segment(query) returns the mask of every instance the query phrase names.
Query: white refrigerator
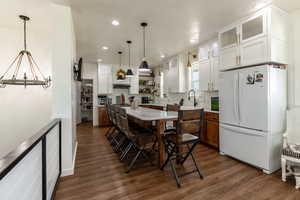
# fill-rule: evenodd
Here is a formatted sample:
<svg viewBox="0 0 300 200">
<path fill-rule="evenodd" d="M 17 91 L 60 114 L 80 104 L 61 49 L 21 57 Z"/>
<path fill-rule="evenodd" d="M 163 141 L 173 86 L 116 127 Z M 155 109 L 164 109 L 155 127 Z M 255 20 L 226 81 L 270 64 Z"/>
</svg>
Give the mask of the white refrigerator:
<svg viewBox="0 0 300 200">
<path fill-rule="evenodd" d="M 221 154 L 227 155 L 254 166 L 260 168 L 266 173 L 272 173 L 280 168 L 280 155 L 282 143 L 282 135 L 285 129 L 287 98 L 287 78 L 286 69 L 276 65 L 267 64 L 228 71 L 221 72 L 220 77 L 220 149 Z"/>
</svg>

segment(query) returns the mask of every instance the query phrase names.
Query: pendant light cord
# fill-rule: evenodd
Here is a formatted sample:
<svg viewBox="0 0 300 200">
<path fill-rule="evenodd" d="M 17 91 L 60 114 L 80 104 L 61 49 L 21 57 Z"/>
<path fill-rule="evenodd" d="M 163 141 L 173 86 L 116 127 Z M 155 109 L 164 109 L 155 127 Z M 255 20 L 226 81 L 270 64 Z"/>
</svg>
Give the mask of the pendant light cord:
<svg viewBox="0 0 300 200">
<path fill-rule="evenodd" d="M 145 25 L 143 28 L 143 33 L 144 47 L 144 59 L 146 56 L 145 50 L 146 52 L 145 47 L 146 44 L 145 39 Z"/>
<path fill-rule="evenodd" d="M 120 68 L 121 68 L 122 60 L 121 61 L 122 57 L 122 52 L 120 52 L 122 51 L 118 52 L 120 56 L 119 59 Z"/>
<path fill-rule="evenodd" d="M 129 67 L 128 65 L 129 69 L 131 65 L 131 61 L 130 63 L 131 59 L 130 61 L 131 56 L 130 47 L 130 43 L 128 43 L 129 53 Z"/>
<path fill-rule="evenodd" d="M 27 38 L 26 31 L 26 21 L 27 20 L 23 19 L 24 23 L 24 48 L 25 52 L 27 49 L 27 45 L 26 36 Z"/>
</svg>

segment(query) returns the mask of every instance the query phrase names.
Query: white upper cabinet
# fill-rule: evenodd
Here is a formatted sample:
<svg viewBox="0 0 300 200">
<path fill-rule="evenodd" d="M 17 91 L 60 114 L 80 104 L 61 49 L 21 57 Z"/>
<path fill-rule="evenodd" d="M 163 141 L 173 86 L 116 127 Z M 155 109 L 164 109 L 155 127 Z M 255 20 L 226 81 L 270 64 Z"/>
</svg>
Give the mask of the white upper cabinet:
<svg viewBox="0 0 300 200">
<path fill-rule="evenodd" d="M 228 48 L 230 48 L 238 45 L 238 27 L 234 26 L 227 28 L 223 30 L 223 31 L 219 33 L 219 38 L 220 44 L 219 44 L 221 49 Z"/>
<path fill-rule="evenodd" d="M 113 89 L 112 88 L 113 83 L 112 78 L 112 73 L 111 66 L 107 65 L 104 65 L 99 63 L 98 66 L 98 93 L 101 94 L 111 94 Z"/>
<path fill-rule="evenodd" d="M 212 57 L 211 62 L 211 87 L 210 89 L 214 91 L 219 90 L 219 58 L 217 57 Z"/>
<path fill-rule="evenodd" d="M 218 54 L 219 56 L 219 51 L 218 44 L 216 42 L 210 43 L 208 44 L 210 45 L 204 45 L 206 49 L 208 46 L 208 55 L 207 59 L 200 59 L 198 65 L 199 63 L 199 73 L 200 91 L 214 91 L 218 90 L 218 86 L 219 66 L 219 59 Z M 204 49 L 201 45 L 199 49 L 203 48 Z M 202 52 L 199 50 L 199 54 Z"/>
<path fill-rule="evenodd" d="M 168 87 L 168 92 L 173 93 L 185 93 L 186 91 L 186 77 L 184 60 L 183 55 L 179 55 L 174 57 L 169 60 L 169 69 L 165 75 L 166 82 L 164 84 L 167 82 L 166 86 Z"/>
<path fill-rule="evenodd" d="M 240 41 L 238 42 L 242 43 L 246 42 L 250 40 L 254 40 L 258 38 L 259 37 L 266 36 L 267 28 L 267 22 L 266 17 L 267 19 L 267 12 L 265 11 L 263 11 L 241 22 L 240 29 L 241 27 L 240 36 L 239 34 Z"/>
<path fill-rule="evenodd" d="M 238 57 L 239 55 L 239 36 L 239 28 L 236 26 L 231 26 L 227 28 L 226 28 L 221 32 L 219 34 L 220 57 L 220 62 L 221 66 L 220 70 L 224 70 L 236 67 L 239 65 Z"/>
<path fill-rule="evenodd" d="M 132 69 L 134 74 L 134 76 L 130 78 L 127 78 L 131 81 L 130 82 L 129 94 L 134 95 L 138 95 L 139 93 L 139 70 L 135 69 Z"/>
<path fill-rule="evenodd" d="M 285 12 L 274 6 L 269 6 L 252 15 L 245 18 L 225 28 L 219 32 L 220 58 L 220 70 L 226 70 L 244 66 L 273 62 L 281 64 L 288 64 L 288 31 L 289 27 L 288 16 Z"/>
<path fill-rule="evenodd" d="M 208 91 L 210 89 L 211 77 L 210 78 L 211 71 L 210 60 L 208 59 L 206 60 L 199 61 L 199 77 L 200 87 L 200 91 Z"/>
</svg>

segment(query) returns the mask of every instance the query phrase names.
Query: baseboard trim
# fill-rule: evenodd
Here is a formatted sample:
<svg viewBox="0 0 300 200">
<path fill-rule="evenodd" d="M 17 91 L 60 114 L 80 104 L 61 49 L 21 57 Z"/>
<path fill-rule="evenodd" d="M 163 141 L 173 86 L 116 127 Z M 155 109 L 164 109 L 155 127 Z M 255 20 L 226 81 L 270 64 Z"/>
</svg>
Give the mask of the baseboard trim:
<svg viewBox="0 0 300 200">
<path fill-rule="evenodd" d="M 72 168 L 67 169 L 63 169 L 61 175 L 61 177 L 74 175 L 75 164 L 77 152 L 78 142 L 76 142 L 75 147 L 73 158 L 73 161 Z"/>
</svg>

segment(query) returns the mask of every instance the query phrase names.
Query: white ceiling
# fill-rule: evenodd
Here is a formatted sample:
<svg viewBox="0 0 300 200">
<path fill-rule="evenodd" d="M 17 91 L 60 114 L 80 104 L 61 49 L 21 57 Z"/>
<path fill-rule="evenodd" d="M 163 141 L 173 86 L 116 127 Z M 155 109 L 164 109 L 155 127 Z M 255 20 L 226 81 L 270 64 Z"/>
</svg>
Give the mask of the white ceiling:
<svg viewBox="0 0 300 200">
<path fill-rule="evenodd" d="M 94 62 L 98 59 L 102 59 L 104 63 L 112 63 L 117 64 L 119 61 L 117 51 L 125 51 L 123 62 L 127 63 L 127 47 L 126 40 L 132 40 L 132 55 L 133 63 L 138 65 L 142 57 L 142 30 L 139 24 L 144 21 L 149 23 L 146 36 L 147 42 L 147 55 L 150 65 L 156 65 L 161 62 L 160 54 L 164 54 L 167 57 L 175 54 L 185 49 L 197 45 L 190 43 L 190 39 L 196 38 L 200 43 L 217 36 L 217 31 L 224 26 L 254 11 L 268 0 L 83 0 L 70 0 L 70 4 L 72 8 L 75 25 L 75 29 L 77 40 L 77 55 L 82 56 L 85 61 Z M 290 11 L 296 7 L 300 8 L 300 0 L 275 0 L 275 3 Z M 110 23 L 115 19 L 120 20 L 120 25 L 116 27 Z M 103 51 L 102 46 L 110 47 L 108 51 Z M 65 0 L 54 0 L 57 1 L 67 1 Z"/>
</svg>

